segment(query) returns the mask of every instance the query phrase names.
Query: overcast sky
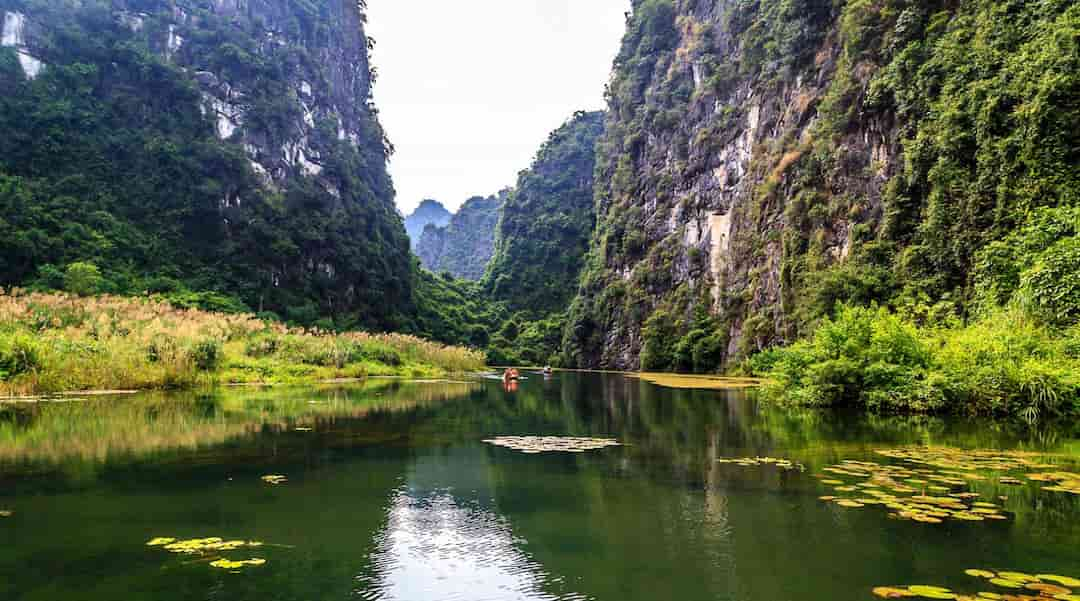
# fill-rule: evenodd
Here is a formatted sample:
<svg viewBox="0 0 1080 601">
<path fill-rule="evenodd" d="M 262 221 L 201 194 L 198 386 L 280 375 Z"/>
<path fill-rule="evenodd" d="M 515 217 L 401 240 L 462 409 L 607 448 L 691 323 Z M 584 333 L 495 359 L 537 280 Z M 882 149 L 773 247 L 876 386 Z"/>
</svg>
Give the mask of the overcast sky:
<svg viewBox="0 0 1080 601">
<path fill-rule="evenodd" d="M 515 183 L 517 172 L 528 167 L 539 145 L 576 110 L 603 108 L 603 90 L 624 29 L 624 14 L 631 6 L 627 0 L 368 0 L 368 32 L 377 42 L 372 59 L 380 74 L 374 92 L 382 123 L 397 151 L 390 164 L 400 210 L 407 215 L 424 198 L 436 198 L 453 211 L 470 196 L 492 194 Z"/>
</svg>

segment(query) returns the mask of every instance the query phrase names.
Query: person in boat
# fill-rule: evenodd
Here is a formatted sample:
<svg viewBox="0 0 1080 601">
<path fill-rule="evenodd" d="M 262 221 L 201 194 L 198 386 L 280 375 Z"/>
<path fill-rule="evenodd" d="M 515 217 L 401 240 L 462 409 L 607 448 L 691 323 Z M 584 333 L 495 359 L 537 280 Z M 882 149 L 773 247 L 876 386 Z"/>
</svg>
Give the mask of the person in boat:
<svg viewBox="0 0 1080 601">
<path fill-rule="evenodd" d="M 503 378 L 504 382 L 517 381 L 520 377 L 518 370 L 515 368 L 509 368 L 504 371 Z"/>
<path fill-rule="evenodd" d="M 543 369 L 543 374 L 546 376 L 551 376 L 553 372 L 553 369 L 549 366 L 545 366 Z"/>
</svg>

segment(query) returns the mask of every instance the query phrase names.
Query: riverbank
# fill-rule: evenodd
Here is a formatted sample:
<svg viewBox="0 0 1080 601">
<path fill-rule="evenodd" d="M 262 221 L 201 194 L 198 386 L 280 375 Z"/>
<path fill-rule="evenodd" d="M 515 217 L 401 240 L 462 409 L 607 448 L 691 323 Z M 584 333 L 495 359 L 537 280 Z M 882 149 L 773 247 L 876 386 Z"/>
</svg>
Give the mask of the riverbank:
<svg viewBox="0 0 1080 601">
<path fill-rule="evenodd" d="M 749 362 L 752 375 L 768 378 L 763 388 L 763 398 L 782 404 L 801 406 L 840 406 L 887 412 L 976 414 L 1020 417 L 1032 422 L 1039 418 L 1080 415 L 1080 326 L 1056 327 L 1036 319 L 1018 307 L 1001 308 L 965 324 L 951 322 L 928 326 L 883 308 L 842 307 L 834 318 L 825 320 L 810 339 L 760 353 Z"/>
<path fill-rule="evenodd" d="M 190 309 L 178 309 L 163 301 L 145 297 L 80 297 L 59 293 L 30 293 L 0 291 L 0 396 L 98 389 L 178 389 L 213 383 L 289 383 L 372 376 L 428 377 L 483 369 L 484 354 L 471 349 L 445 345 L 406 335 L 358 332 L 336 333 L 297 328 L 243 314 L 226 314 Z"/>
</svg>

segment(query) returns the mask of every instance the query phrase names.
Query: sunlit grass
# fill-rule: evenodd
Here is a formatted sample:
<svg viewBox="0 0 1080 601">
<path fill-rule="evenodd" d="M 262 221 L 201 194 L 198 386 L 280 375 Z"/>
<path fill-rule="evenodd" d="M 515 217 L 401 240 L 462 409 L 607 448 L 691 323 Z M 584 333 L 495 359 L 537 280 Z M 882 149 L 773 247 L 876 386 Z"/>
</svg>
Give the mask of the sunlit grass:
<svg viewBox="0 0 1080 601">
<path fill-rule="evenodd" d="M 156 299 L 107 296 L 84 298 L 58 293 L 0 292 L 0 395 L 37 394 L 76 390 L 186 388 L 202 383 L 288 382 L 363 377 L 371 375 L 431 376 L 481 369 L 484 355 L 476 350 L 439 344 L 408 335 L 358 332 L 336 333 L 290 327 L 243 314 L 227 314 L 177 308 Z"/>
</svg>

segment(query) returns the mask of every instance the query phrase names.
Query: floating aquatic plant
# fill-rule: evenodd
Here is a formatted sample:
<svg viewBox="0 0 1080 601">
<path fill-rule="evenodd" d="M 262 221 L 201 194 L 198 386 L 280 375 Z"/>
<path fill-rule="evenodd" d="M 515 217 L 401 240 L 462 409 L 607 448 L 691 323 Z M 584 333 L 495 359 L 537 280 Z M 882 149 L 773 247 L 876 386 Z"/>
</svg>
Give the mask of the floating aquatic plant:
<svg viewBox="0 0 1080 601">
<path fill-rule="evenodd" d="M 278 475 L 273 474 L 269 475 L 265 475 L 260 478 L 265 482 L 274 485 L 282 484 L 288 481 L 287 477 L 283 475 Z"/>
<path fill-rule="evenodd" d="M 0 517 L 10 517 L 13 515 L 13 511 L 9 510 L 0 510 Z"/>
<path fill-rule="evenodd" d="M 805 467 L 800 463 L 795 462 L 788 459 L 767 457 L 744 457 L 740 458 L 721 458 L 716 460 L 717 463 L 732 464 L 743 467 L 768 466 L 773 466 L 785 470 L 795 470 L 804 471 Z M 835 481 L 836 484 L 844 484 L 840 481 Z"/>
<path fill-rule="evenodd" d="M 235 570 L 248 566 L 260 566 L 266 563 L 266 560 L 261 558 L 253 558 L 245 560 L 235 560 L 222 559 L 216 560 L 210 563 L 212 567 Z"/>
<path fill-rule="evenodd" d="M 621 446 L 616 439 L 598 438 L 572 437 L 541 436 L 503 436 L 484 440 L 484 443 L 507 448 L 528 454 L 533 454 L 547 452 L 582 452 L 600 449 L 612 446 Z"/>
<path fill-rule="evenodd" d="M 857 493 L 850 497 L 827 495 L 821 499 L 846 508 L 861 508 L 869 505 L 882 506 L 890 510 L 890 517 L 929 524 L 939 524 L 948 519 L 972 522 L 1008 519 L 999 506 L 986 502 L 971 502 L 980 495 L 973 492 L 949 492 L 968 481 L 957 477 L 950 472 L 944 473 L 931 470 L 853 460 L 846 460 L 839 464 L 822 469 L 829 474 L 818 475 L 822 483 L 831 486 L 839 493 Z M 851 478 L 863 480 L 857 483 L 850 483 L 836 478 Z M 949 486 L 928 485 L 935 481 Z"/>
<path fill-rule="evenodd" d="M 909 447 L 905 448 L 877 450 L 876 455 L 899 461 L 900 465 L 869 461 L 848 460 L 825 468 L 817 476 L 823 484 L 833 486 L 835 491 L 845 493 L 863 490 L 852 498 L 828 495 L 828 501 L 844 507 L 882 505 L 891 510 L 890 517 L 932 524 L 942 523 L 945 519 L 970 522 L 1009 519 L 999 505 L 983 501 L 971 502 L 981 495 L 964 489 L 974 482 L 991 480 L 993 476 L 981 472 L 1027 471 L 1026 480 L 1047 483 L 1043 490 L 1080 494 L 1080 474 L 1063 471 L 1037 471 L 1057 466 L 1043 462 L 1044 457 L 1034 453 L 1020 452 L 965 450 L 947 447 Z M 1025 481 L 1013 476 L 999 475 L 996 480 L 1001 484 L 1022 485 Z M 850 482 L 850 477 L 863 481 L 859 483 Z"/>
<path fill-rule="evenodd" d="M 969 576 L 984 579 L 990 584 L 1008 590 L 1006 593 L 983 591 L 975 593 L 958 593 L 948 588 L 923 585 L 901 586 L 881 586 L 873 588 L 871 592 L 876 596 L 883 598 L 919 597 L 934 599 L 953 599 L 959 601 L 995 600 L 1006 601 L 1080 601 L 1080 596 L 1073 593 L 1072 587 L 1080 587 L 1080 579 L 1052 574 L 1041 574 L 1033 575 L 1021 572 L 1007 571 L 996 572 L 980 569 L 967 569 L 964 573 Z"/>
<path fill-rule="evenodd" d="M 219 537 L 212 537 L 181 540 L 170 537 L 155 537 L 146 543 L 147 546 L 158 547 L 176 554 L 187 555 L 215 555 L 244 548 L 253 548 L 262 547 L 264 543 L 257 541 L 233 540 L 226 540 Z M 211 567 L 234 570 L 250 566 L 260 566 L 266 563 L 266 559 L 254 558 L 243 560 L 233 560 L 223 557 L 219 557 L 210 562 Z"/>
</svg>

